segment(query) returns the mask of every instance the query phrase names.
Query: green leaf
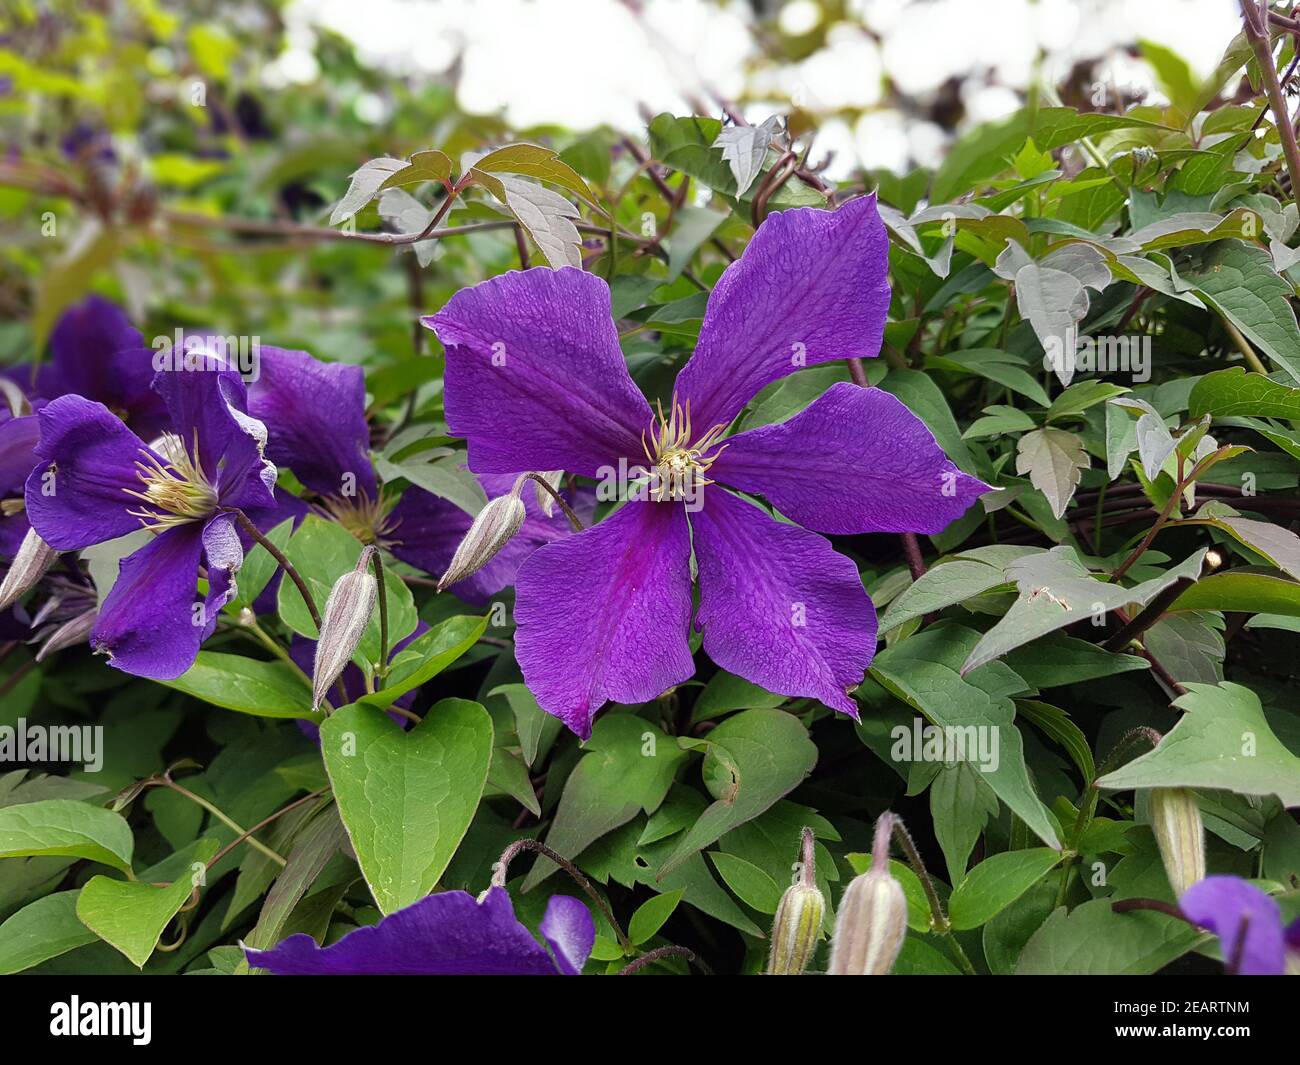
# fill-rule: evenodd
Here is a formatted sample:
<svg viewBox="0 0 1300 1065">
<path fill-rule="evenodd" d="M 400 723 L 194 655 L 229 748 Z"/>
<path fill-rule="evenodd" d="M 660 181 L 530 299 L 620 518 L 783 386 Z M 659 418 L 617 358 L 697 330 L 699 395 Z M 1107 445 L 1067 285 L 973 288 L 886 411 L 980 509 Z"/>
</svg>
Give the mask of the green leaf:
<svg viewBox="0 0 1300 1065">
<path fill-rule="evenodd" d="M 1062 517 L 1079 483 L 1082 471 L 1090 467 L 1090 460 L 1079 437 L 1072 433 L 1050 427 L 1045 427 L 1023 435 L 1017 445 L 1016 471 L 1021 474 L 1028 474 L 1031 482 L 1046 498 L 1055 517 Z"/>
<path fill-rule="evenodd" d="M 97 936 L 78 920 L 76 910 L 79 890 L 70 890 L 43 896 L 28 904 L 0 924 L 0 975 L 14 974 L 87 944 L 95 942 Z"/>
<path fill-rule="evenodd" d="M 363 697 L 358 702 L 385 709 L 406 693 L 424 684 L 460 658 L 477 643 L 487 626 L 487 617 L 459 615 L 446 619 L 414 640 L 390 659 L 389 673 L 381 690 Z"/>
<path fill-rule="evenodd" d="M 607 715 L 596 722 L 584 753 L 566 782 L 545 843 L 563 857 L 576 858 L 593 842 L 631 820 L 639 812 L 653 813 L 662 803 L 686 754 L 665 733 L 647 720 L 627 715 Z M 526 892 L 555 870 L 554 863 L 539 857 L 525 881 L 522 889 Z"/>
<path fill-rule="evenodd" d="M 68 799 L 51 799 L 0 808 L 0 858 L 44 855 L 83 858 L 112 866 L 126 873 L 130 873 L 134 842 L 130 827 L 122 816 L 103 808 Z"/>
<path fill-rule="evenodd" d="M 1057 632 L 1041 638 L 1026 646 L 1011 651 L 1004 660 L 1032 687 L 1042 689 L 1071 685 L 1124 672 L 1149 668 L 1149 662 L 1139 656 L 1110 652 L 1096 644 Z"/>
<path fill-rule="evenodd" d="M 761 814 L 802 782 L 817 761 L 817 750 L 801 721 L 791 715 L 775 709 L 751 709 L 732 716 L 705 736 L 707 747 L 702 769 L 707 787 L 716 799 L 685 834 L 659 872 L 660 878 L 729 831 Z"/>
<path fill-rule="evenodd" d="M 1292 285 L 1276 273 L 1267 250 L 1230 238 L 1188 252 L 1189 260 L 1178 266 L 1181 281 L 1209 305 L 1229 320 L 1250 342 L 1261 350 L 1295 380 L 1300 381 L 1300 330 L 1290 300 L 1294 294 Z"/>
<path fill-rule="evenodd" d="M 1228 612 L 1261 613 L 1300 617 L 1300 583 L 1272 574 L 1242 570 L 1232 570 L 1207 576 L 1184 591 L 1172 605 L 1171 610 L 1211 610 Z"/>
<path fill-rule="evenodd" d="M 722 158 L 729 164 L 736 184 L 737 194 L 743 196 L 748 190 L 761 171 L 770 149 L 770 143 L 780 129 L 780 118 L 773 115 L 758 125 L 733 125 L 722 129 L 712 146 L 721 150 Z"/>
<path fill-rule="evenodd" d="M 193 666 L 178 678 L 160 683 L 217 706 L 251 715 L 274 718 L 291 718 L 319 722 L 324 720 L 324 712 L 311 710 L 311 691 L 301 676 L 284 662 L 256 660 L 233 654 L 200 650 Z"/>
<path fill-rule="evenodd" d="M 543 181 L 559 186 L 590 202 L 596 198 L 580 175 L 552 150 L 535 144 L 519 143 L 506 146 L 491 152 L 477 160 L 472 171 L 480 180 L 483 174 L 493 175 L 502 173 L 518 175 Z"/>
<path fill-rule="evenodd" d="M 1130 389 L 1108 382 L 1095 379 L 1088 379 L 1070 385 L 1053 401 L 1045 417 L 1047 423 L 1060 418 L 1080 415 L 1092 407 L 1126 393 Z"/>
<path fill-rule="evenodd" d="M 1276 737 L 1265 718 L 1258 695 L 1242 685 L 1226 682 L 1216 685 L 1190 683 L 1173 705 L 1187 711 L 1156 748 L 1100 779 L 1097 785 L 1114 790 L 1171 787 L 1221 789 L 1244 795 L 1274 795 L 1287 807 L 1300 806 L 1300 758 L 1290 752 Z"/>
<path fill-rule="evenodd" d="M 991 730 L 998 740 L 997 766 L 983 774 L 986 783 L 1046 844 L 1060 845 L 1051 818 L 1030 781 L 1024 758 L 1022 737 L 1014 723 L 1015 709 L 1010 695 L 1026 690 L 1023 680 L 1000 662 L 962 676 L 957 669 L 979 638 L 978 632 L 950 623 L 931 627 L 879 653 L 870 667 L 870 675 L 896 696 L 937 726 L 964 730 L 971 726 Z"/>
<path fill-rule="evenodd" d="M 430 149 L 415 153 L 410 157 L 410 161 L 403 167 L 391 173 L 379 186 L 379 190 L 391 189 L 395 187 L 430 181 L 443 182 L 448 180 L 451 176 L 453 165 L 452 160 L 444 152 L 434 149 Z"/>
<path fill-rule="evenodd" d="M 261 544 L 254 544 L 245 556 L 238 573 L 236 604 L 243 606 L 251 606 L 261 594 L 278 569 L 278 564 Z M 289 518 L 263 534 L 282 552 L 290 537 L 293 529 L 293 519 Z"/>
<path fill-rule="evenodd" d="M 652 938 L 673 913 L 684 894 L 683 890 L 679 889 L 654 896 L 641 905 L 633 914 L 628 924 L 628 938 L 635 945 L 640 946 Z"/>
<path fill-rule="evenodd" d="M 1185 954 L 1203 938 L 1201 933 L 1180 919 L 1148 910 L 1119 914 L 1112 912 L 1110 898 L 1099 898 L 1084 903 L 1069 912 L 1064 906 L 1055 910 L 1029 940 L 1020 955 L 1015 971 L 1017 975 L 1149 975 Z"/>
<path fill-rule="evenodd" d="M 1062 855 L 1057 851 L 1047 847 L 1003 852 L 987 858 L 972 869 L 954 890 L 949 903 L 949 915 L 955 930 L 978 928 L 1020 897 L 1060 862 Z"/>
<path fill-rule="evenodd" d="M 196 844 L 193 854 L 194 866 L 168 886 L 158 886 L 137 881 L 122 881 L 101 875 L 91 878 L 82 889 L 76 903 L 76 915 L 84 925 L 127 957 L 137 968 L 142 968 L 153 952 L 167 926 L 189 899 L 196 887 L 203 883 L 194 876 L 205 872 L 206 862 L 219 850 L 217 840 L 205 839 Z"/>
<path fill-rule="evenodd" d="M 424 897 L 434 888 L 468 828 L 480 801 L 491 758 L 494 735 L 490 716 L 479 703 L 451 698 L 435 703 L 420 724 L 406 733 L 377 707 L 355 704 L 336 710 L 321 726 L 321 747 L 339 810 L 364 876 L 381 911 L 387 915 Z"/>
<path fill-rule="evenodd" d="M 1002 565 L 992 565 L 976 560 L 957 558 L 932 567 L 899 595 L 891 604 L 880 621 L 879 627 L 882 634 L 908 621 L 962 602 L 995 588 L 1010 583 Z"/>
<path fill-rule="evenodd" d="M 545 186 L 517 177 L 507 176 L 494 182 L 501 190 L 501 199 L 539 249 L 551 267 L 581 266 L 581 237 L 573 221 L 580 216 L 579 210 L 571 202 Z"/>
<path fill-rule="evenodd" d="M 354 569 L 363 546 L 341 526 L 313 514 L 307 516 L 289 541 L 285 554 L 301 575 L 312 594 L 317 610 L 323 612 L 329 593 L 338 577 Z M 419 619 L 409 590 L 398 574 L 389 566 L 385 571 L 389 626 L 390 648 L 413 631 Z M 314 623 L 294 581 L 283 580 L 279 589 L 278 609 L 282 621 L 297 633 L 314 640 L 317 635 Z M 379 620 L 377 609 L 359 644 L 355 660 L 364 665 L 376 664 L 379 654 Z"/>
<path fill-rule="evenodd" d="M 380 157 L 366 162 L 352 174 L 348 190 L 332 211 L 329 221 L 331 225 L 336 225 L 355 215 L 373 199 L 388 178 L 408 166 L 407 160 L 388 157 Z"/>
<path fill-rule="evenodd" d="M 1240 366 L 1207 374 L 1198 380 L 1188 398 L 1189 417 L 1195 421 L 1207 414 L 1217 417 L 1249 416 L 1279 418 L 1300 422 L 1300 389 L 1279 383 L 1258 373 L 1248 373 Z"/>
<path fill-rule="evenodd" d="M 1203 505 L 1192 518 L 1181 520 L 1178 525 L 1208 524 L 1223 531 L 1295 579 L 1300 580 L 1300 536 L 1286 528 L 1277 524 L 1243 517 L 1226 505 L 1211 500 Z"/>
<path fill-rule="evenodd" d="M 742 902 L 761 913 L 775 914 L 784 890 L 765 870 L 736 855 L 720 851 L 711 851 L 708 855 L 723 880 Z"/>
<path fill-rule="evenodd" d="M 959 883 L 965 874 L 969 857 L 990 816 L 998 813 L 999 805 L 996 795 L 982 778 L 982 774 L 969 761 L 943 765 L 929 788 L 930 809 L 937 840 L 944 854 L 950 882 Z"/>
</svg>

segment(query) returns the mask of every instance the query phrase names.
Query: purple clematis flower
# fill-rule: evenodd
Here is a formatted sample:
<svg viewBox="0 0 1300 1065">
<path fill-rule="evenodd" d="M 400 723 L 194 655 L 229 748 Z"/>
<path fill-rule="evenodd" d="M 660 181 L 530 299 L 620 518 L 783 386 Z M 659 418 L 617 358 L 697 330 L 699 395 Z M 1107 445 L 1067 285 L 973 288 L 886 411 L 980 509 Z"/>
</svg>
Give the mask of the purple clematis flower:
<svg viewBox="0 0 1300 1065">
<path fill-rule="evenodd" d="M 193 664 L 199 645 L 214 630 L 219 609 L 235 594 L 234 575 L 244 555 L 232 510 L 274 508 L 275 467 L 264 459 L 265 427 L 246 413 L 244 384 L 234 372 L 159 372 L 152 386 L 166 405 L 172 429 L 150 447 L 105 406 L 78 395 L 62 396 L 39 410 L 38 465 L 26 481 L 26 512 L 37 533 L 55 550 L 79 550 L 147 527 L 156 538 L 121 561 L 118 579 L 106 599 L 89 638 L 93 648 L 109 655 L 111 664 L 127 672 L 155 679 L 175 679 Z M 208 588 L 199 610 L 195 588 L 201 565 L 205 568 Z"/>
<path fill-rule="evenodd" d="M 456 890 L 431 895 L 380 920 L 377 924 L 352 931 L 324 949 L 305 933 L 292 935 L 267 952 L 244 948 L 249 965 L 284 975 L 579 975 L 594 945 L 595 926 L 587 907 L 575 898 L 558 895 L 551 897 L 539 930 L 550 950 L 540 944 L 516 917 L 507 890 L 493 886 L 479 902 L 467 892 Z"/>
<path fill-rule="evenodd" d="M 317 512 L 341 524 L 363 544 L 374 544 L 391 552 L 396 558 L 436 576 L 445 570 L 474 518 L 458 506 L 413 484 L 398 498 L 381 488 L 370 460 L 363 370 L 358 366 L 320 362 L 307 352 L 262 346 L 260 354 L 260 376 L 248 388 L 249 412 L 268 426 L 267 458 L 291 470 L 316 497 Z M 511 583 L 522 560 L 537 547 L 569 534 L 568 522 L 558 511 L 548 518 L 530 492 L 524 494 L 528 518 L 507 547 L 487 566 L 455 587 L 456 596 L 480 606 Z M 490 499 L 513 488 L 514 476 L 480 476 L 480 483 Z M 595 505 L 588 492 L 587 509 Z"/>
<path fill-rule="evenodd" d="M 629 374 L 610 313 L 610 293 L 603 279 L 571 267 L 507 273 L 457 293 L 439 313 L 423 320 L 446 346 L 445 408 L 450 431 L 467 439 L 470 469 L 482 475 L 558 469 L 600 479 L 639 468 L 651 487 L 595 526 L 538 549 L 521 565 L 516 582 L 517 658 L 540 705 L 585 739 L 603 702 L 639 703 L 691 677 L 692 552 L 698 574 L 699 606 L 694 620 L 715 663 L 780 695 L 809 696 L 856 718 L 852 691 L 875 652 L 876 615 L 855 566 L 817 533 L 941 532 L 989 488 L 952 465 L 921 421 L 891 394 L 838 383 L 789 421 L 726 436 L 734 419 L 761 388 L 806 365 L 878 354 L 889 302 L 886 233 L 871 195 L 830 211 L 802 209 L 772 214 L 711 292 L 695 352 L 677 378 L 669 416 L 655 415 Z M 760 496 L 795 525 L 774 517 L 744 496 Z"/>
<path fill-rule="evenodd" d="M 1236 964 L 1236 972 L 1241 975 L 1284 975 L 1290 966 L 1300 970 L 1300 918 L 1284 928 L 1279 904 L 1262 890 L 1235 876 L 1215 875 L 1201 880 L 1186 891 L 1179 900 L 1179 907 L 1187 919 L 1219 936 L 1226 965 Z"/>
</svg>

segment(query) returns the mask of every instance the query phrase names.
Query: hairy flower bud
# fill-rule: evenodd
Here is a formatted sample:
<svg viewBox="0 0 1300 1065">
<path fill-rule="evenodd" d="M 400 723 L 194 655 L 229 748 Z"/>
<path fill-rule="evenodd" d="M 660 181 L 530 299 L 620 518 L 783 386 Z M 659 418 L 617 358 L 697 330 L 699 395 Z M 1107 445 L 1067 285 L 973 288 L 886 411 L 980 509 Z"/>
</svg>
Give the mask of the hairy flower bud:
<svg viewBox="0 0 1300 1065">
<path fill-rule="evenodd" d="M 832 944 L 828 973 L 832 975 L 884 975 L 890 972 L 902 947 L 907 927 L 907 901 L 901 885 L 889 870 L 889 840 L 894 818 L 887 812 L 877 821 L 871 868 L 851 881 L 841 897 Z"/>
<path fill-rule="evenodd" d="M 518 484 L 515 490 L 489 501 L 475 519 L 459 546 L 438 584 L 439 591 L 471 576 L 487 565 L 518 531 L 526 516 L 525 505 L 517 494 Z"/>
<path fill-rule="evenodd" d="M 35 585 L 47 571 L 59 554 L 47 544 L 33 528 L 29 528 L 0 586 L 0 610 L 8 608 Z"/>
<path fill-rule="evenodd" d="M 535 497 L 545 516 L 549 518 L 554 515 L 555 500 L 554 495 L 546 490 L 545 485 L 549 485 L 554 491 L 558 492 L 564 477 L 564 471 L 560 470 L 537 474 L 541 481 L 534 481 L 534 487 Z"/>
<path fill-rule="evenodd" d="M 315 655 L 313 674 L 313 709 L 318 708 L 326 693 L 352 658 L 371 619 L 377 601 L 377 582 L 371 570 L 371 557 L 376 549 L 372 546 L 365 546 L 355 568 L 339 577 L 331 590 L 324 609 Z"/>
<path fill-rule="evenodd" d="M 825 898 L 815 882 L 814 836 L 811 829 L 803 828 L 801 860 L 795 867 L 797 871 L 794 881 L 781 898 L 774 920 L 767 971 L 771 975 L 798 975 L 804 972 L 812 958 L 819 938 L 826 907 Z"/>
<path fill-rule="evenodd" d="M 1149 796 L 1152 829 L 1175 897 L 1180 897 L 1186 890 L 1206 877 L 1204 830 L 1201 815 L 1195 794 L 1187 788 L 1153 788 Z"/>
<path fill-rule="evenodd" d="M 42 662 L 49 656 L 65 648 L 86 642 L 98 618 L 98 609 L 92 608 L 72 618 L 56 628 L 44 640 L 35 656 L 37 663 Z"/>
</svg>

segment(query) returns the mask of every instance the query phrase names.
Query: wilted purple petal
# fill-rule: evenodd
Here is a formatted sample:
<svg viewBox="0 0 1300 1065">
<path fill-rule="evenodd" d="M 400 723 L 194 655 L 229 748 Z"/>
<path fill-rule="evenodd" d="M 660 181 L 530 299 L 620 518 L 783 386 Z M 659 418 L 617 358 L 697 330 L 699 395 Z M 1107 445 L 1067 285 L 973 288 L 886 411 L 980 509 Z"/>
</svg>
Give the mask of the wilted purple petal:
<svg viewBox="0 0 1300 1065">
<path fill-rule="evenodd" d="M 377 924 L 352 931 L 330 946 L 321 949 L 308 934 L 300 933 L 287 938 L 270 951 L 244 950 L 250 965 L 280 975 L 555 975 L 560 971 L 555 961 L 516 918 L 508 893 L 501 887 L 490 888 L 481 904 L 465 891 L 447 891 L 431 895 L 380 920 Z M 563 911 L 566 948 L 581 944 L 583 933 L 576 925 L 581 919 L 567 907 Z M 580 969 L 587 956 L 564 953 L 565 972 Z M 589 942 L 594 940 L 594 926 L 588 912 Z M 545 919 L 550 922 L 555 903 L 553 899 Z"/>
<path fill-rule="evenodd" d="M 592 528 L 537 549 L 520 567 L 516 582 L 516 655 L 528 686 L 544 710 L 558 717 L 583 740 L 589 736 L 593 717 L 607 699 L 622 703 L 642 703 L 690 677 L 694 668 L 687 638 L 692 606 L 689 564 L 691 547 L 685 512 L 679 504 L 632 501 Z"/>
<path fill-rule="evenodd" d="M 819 535 L 775 520 L 755 506 L 715 486 L 704 491 L 704 506 L 691 516 L 701 596 L 695 625 L 703 631 L 703 647 L 718 665 L 773 692 L 795 697 L 812 697 L 857 719 L 859 709 L 847 692 L 861 682 L 876 646 L 876 613 L 853 563 Z"/>
<path fill-rule="evenodd" d="M 899 399 L 878 389 L 838 382 L 788 421 L 751 430 L 732 437 L 708 473 L 712 479 L 764 497 L 785 516 L 810 529 L 833 534 L 906 531 L 937 534 L 962 515 L 989 486 L 959 470 L 945 455 L 925 425 Z"/>
<path fill-rule="evenodd" d="M 193 663 L 207 626 L 206 609 L 202 615 L 194 608 L 198 597 L 196 582 L 204 545 L 204 526 L 193 522 L 167 530 L 120 562 L 118 578 L 103 604 L 89 641 L 95 650 L 109 655 L 111 664 L 127 673 L 154 679 L 172 679 L 182 675 Z"/>
<path fill-rule="evenodd" d="M 1238 972 L 1242 975 L 1282 975 L 1285 970 L 1285 942 L 1280 909 L 1276 901 L 1259 889 L 1236 876 L 1216 875 L 1198 881 L 1179 898 L 1179 908 L 1188 919 L 1219 936 L 1225 964 L 1230 964 L 1235 957 L 1240 957 Z"/>
<path fill-rule="evenodd" d="M 163 461 L 102 404 L 76 396 L 65 396 L 48 403 L 38 414 L 41 436 L 35 451 L 39 465 L 29 473 L 25 495 L 27 517 L 48 544 L 60 551 L 76 550 L 125 535 L 141 527 L 141 521 L 127 512 L 142 505 L 126 491 L 141 488 L 136 463 L 147 459 Z"/>
<path fill-rule="evenodd" d="M 676 395 L 680 402 L 690 401 L 693 424 L 703 430 L 715 424 L 729 423 L 762 387 L 805 366 L 853 356 L 868 358 L 878 356 L 890 298 L 887 274 L 888 238 L 872 194 L 846 203 L 835 211 L 803 208 L 771 214 L 763 223 L 740 258 L 728 267 L 711 292 L 695 353 L 677 378 Z"/>
<path fill-rule="evenodd" d="M 305 351 L 263 346 L 260 350 L 260 377 L 248 385 L 248 413 L 265 424 L 269 435 L 266 458 L 290 469 L 304 485 L 323 496 L 340 496 L 350 487 L 374 500 L 379 494 L 369 456 L 369 429 L 366 419 L 364 374 L 360 366 L 321 362 Z"/>
<path fill-rule="evenodd" d="M 421 320 L 435 331 L 446 349 L 445 408 L 449 431 L 468 440 L 469 467 L 477 473 L 510 473 L 559 469 L 594 477 L 602 467 L 616 465 L 620 457 L 644 462 L 641 434 L 651 423 L 651 409 L 629 375 L 611 316 L 609 288 L 601 278 L 571 267 L 556 270 L 541 268 L 503 274 L 457 293 L 438 314 Z"/>
</svg>

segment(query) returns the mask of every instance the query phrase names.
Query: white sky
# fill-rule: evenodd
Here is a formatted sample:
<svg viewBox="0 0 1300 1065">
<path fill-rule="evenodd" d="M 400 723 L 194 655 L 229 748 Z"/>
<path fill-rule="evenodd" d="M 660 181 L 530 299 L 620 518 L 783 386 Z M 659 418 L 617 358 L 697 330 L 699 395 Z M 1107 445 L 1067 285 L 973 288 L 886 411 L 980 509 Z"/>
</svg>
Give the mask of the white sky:
<svg viewBox="0 0 1300 1065">
<path fill-rule="evenodd" d="M 839 171 L 853 165 L 902 167 L 910 157 L 933 165 L 942 152 L 946 135 L 927 123 L 908 122 L 880 106 L 882 72 L 908 94 L 923 95 L 954 76 L 975 75 L 963 89 L 970 121 L 993 119 L 1016 109 L 1018 95 L 1038 74 L 1053 81 L 1080 58 L 1108 57 L 1112 81 L 1144 90 L 1151 85 L 1146 65 L 1122 55 L 1121 48 L 1147 37 L 1179 52 L 1201 76 L 1210 72 L 1241 25 L 1237 0 L 849 0 L 854 19 L 830 27 L 826 47 L 798 64 L 756 69 L 750 6 L 701 0 L 643 0 L 641 19 L 615 0 L 296 0 L 289 8 L 290 46 L 267 74 L 273 85 L 311 81 L 318 73 L 310 51 L 313 26 L 329 27 L 354 41 L 363 60 L 396 74 L 441 74 L 461 55 L 460 105 L 470 113 L 500 113 L 515 127 L 554 122 L 579 130 L 605 124 L 632 132 L 641 126 L 637 105 L 685 113 L 689 95 L 704 97 L 707 84 L 732 99 L 744 93 L 794 101 L 813 112 L 868 109 L 852 126 L 837 118 L 824 121 L 817 145 L 836 151 Z M 798 34 L 818 25 L 825 15 L 815 0 L 785 0 L 777 15 L 784 30 Z M 384 115 L 382 100 L 362 98 L 356 105 L 363 117 L 380 123 Z M 776 108 L 756 104 L 750 117 L 760 119 Z"/>
</svg>

